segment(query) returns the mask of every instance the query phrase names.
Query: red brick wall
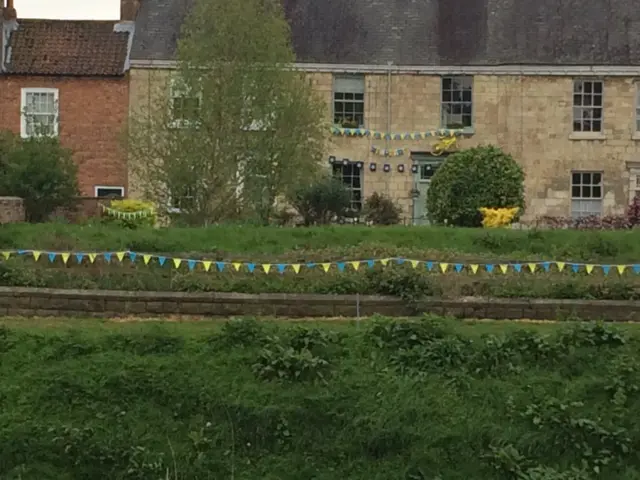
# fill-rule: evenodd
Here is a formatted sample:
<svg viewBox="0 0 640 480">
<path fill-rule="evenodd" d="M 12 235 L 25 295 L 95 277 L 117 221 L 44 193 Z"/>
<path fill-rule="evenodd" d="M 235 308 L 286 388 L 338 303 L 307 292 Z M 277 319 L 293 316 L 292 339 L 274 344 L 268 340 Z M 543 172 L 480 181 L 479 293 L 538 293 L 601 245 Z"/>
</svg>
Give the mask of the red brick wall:
<svg viewBox="0 0 640 480">
<path fill-rule="evenodd" d="M 94 197 L 94 186 L 124 186 L 127 193 L 127 173 L 126 158 L 122 146 L 122 140 L 128 114 L 129 84 L 127 77 L 113 79 L 109 78 L 25 76 L 0 76 L 0 130 L 9 130 L 20 134 L 21 96 L 21 88 L 57 88 L 59 92 L 59 134 L 62 145 L 72 150 L 79 168 L 78 179 L 82 196 Z"/>
</svg>

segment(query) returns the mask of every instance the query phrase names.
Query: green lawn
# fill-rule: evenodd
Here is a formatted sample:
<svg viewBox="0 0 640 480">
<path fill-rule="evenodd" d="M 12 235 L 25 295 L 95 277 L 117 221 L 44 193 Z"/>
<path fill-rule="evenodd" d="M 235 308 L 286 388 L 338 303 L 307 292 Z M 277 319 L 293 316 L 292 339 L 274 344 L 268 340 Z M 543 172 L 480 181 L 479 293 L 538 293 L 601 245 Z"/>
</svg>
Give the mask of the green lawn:
<svg viewBox="0 0 640 480">
<path fill-rule="evenodd" d="M 357 322 L 258 322 L 248 319 L 225 322 L 171 323 L 4 319 L 0 337 L 0 478 L 17 480 L 78 479 L 313 479 L 323 480 L 456 479 L 640 479 L 640 458 L 634 447 L 640 442 L 640 357 L 640 332 L 635 325 L 526 324 L 493 322 L 460 322 L 434 318 L 401 323 L 379 318 Z"/>
<path fill-rule="evenodd" d="M 391 256 L 448 261 L 454 259 L 548 259 L 582 261 L 640 262 L 640 230 L 612 231 L 577 231 L 569 230 L 537 231 L 495 230 L 401 226 L 373 228 L 350 226 L 341 226 L 310 228 L 290 228 L 239 226 L 220 226 L 208 228 L 183 228 L 128 230 L 106 226 L 81 226 L 50 223 L 38 225 L 5 225 L 0 228 L 0 249 L 32 249 L 62 251 L 114 251 L 128 249 L 139 252 L 149 252 L 206 254 L 213 259 L 236 259 L 254 261 L 304 259 L 311 260 L 354 259 Z"/>
</svg>

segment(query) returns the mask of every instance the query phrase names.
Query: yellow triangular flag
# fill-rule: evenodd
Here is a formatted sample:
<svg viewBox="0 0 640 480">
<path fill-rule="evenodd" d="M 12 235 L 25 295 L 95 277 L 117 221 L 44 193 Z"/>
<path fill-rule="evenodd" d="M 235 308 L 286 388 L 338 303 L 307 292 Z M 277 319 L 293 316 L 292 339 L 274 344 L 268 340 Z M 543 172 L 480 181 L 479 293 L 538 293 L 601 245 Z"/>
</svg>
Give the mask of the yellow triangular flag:
<svg viewBox="0 0 640 480">
<path fill-rule="evenodd" d="M 4 256 L 5 260 L 8 260 L 10 258 L 11 254 L 11 252 L 7 251 L 4 252 L 2 252 L 3 258 Z"/>
<path fill-rule="evenodd" d="M 173 261 L 174 266 L 177 270 L 179 268 L 182 262 L 182 259 L 176 258 L 174 258 Z"/>
<path fill-rule="evenodd" d="M 39 251 L 33 251 L 32 254 L 35 261 L 38 261 L 41 255 L 41 252 Z"/>
<path fill-rule="evenodd" d="M 357 271 L 358 270 L 360 265 L 360 261 L 352 261 L 350 263 L 355 271 Z"/>
<path fill-rule="evenodd" d="M 237 262 L 233 262 L 235 263 L 232 263 L 233 268 L 237 271 L 239 271 L 242 265 L 242 263 Z"/>
<path fill-rule="evenodd" d="M 202 262 L 205 272 L 208 272 L 210 270 L 212 263 L 211 261 L 204 261 Z"/>
<path fill-rule="evenodd" d="M 503 274 L 506 274 L 508 269 L 508 265 L 506 264 L 500 264 L 499 267 Z"/>
<path fill-rule="evenodd" d="M 556 262 L 557 267 L 559 272 L 562 272 L 564 270 L 565 266 L 565 262 Z"/>
<path fill-rule="evenodd" d="M 292 267 L 294 271 L 296 274 L 299 273 L 301 266 L 300 264 L 292 264 Z"/>
<path fill-rule="evenodd" d="M 448 263 L 440 263 L 440 268 L 442 272 L 442 273 L 446 273 L 447 270 L 449 265 Z"/>
<path fill-rule="evenodd" d="M 117 251 L 116 256 L 120 262 L 122 262 L 126 253 L 127 252 L 118 252 Z"/>
<path fill-rule="evenodd" d="M 534 263 L 529 263 L 528 266 L 529 270 L 530 268 L 531 273 L 534 273 L 536 269 L 537 265 Z"/>
<path fill-rule="evenodd" d="M 71 254 L 64 252 L 66 253 L 61 253 L 61 257 L 62 259 L 65 264 L 68 262 L 70 255 Z"/>
<path fill-rule="evenodd" d="M 389 262 L 389 259 L 381 259 L 380 261 L 383 266 L 387 266 Z"/>
<path fill-rule="evenodd" d="M 151 255 L 146 254 L 144 255 L 143 256 L 143 260 L 145 265 L 148 265 L 150 261 L 151 257 Z"/>
<path fill-rule="evenodd" d="M 624 274 L 625 268 L 626 270 L 626 265 L 617 265 L 616 267 L 618 272 L 620 275 Z"/>
<path fill-rule="evenodd" d="M 89 258 L 91 263 L 94 263 L 97 256 L 95 253 L 89 253 L 88 256 Z"/>
<path fill-rule="evenodd" d="M 268 274 L 269 273 L 271 268 L 271 264 L 262 264 L 263 271 Z"/>
<path fill-rule="evenodd" d="M 594 268 L 594 265 L 586 265 L 586 272 L 589 274 L 591 274 Z"/>
<path fill-rule="evenodd" d="M 331 264 L 329 263 L 324 263 L 323 262 L 322 267 L 325 272 L 328 272 L 330 268 Z"/>
<path fill-rule="evenodd" d="M 471 264 L 470 267 L 473 274 L 476 274 L 479 268 L 479 265 L 475 264 Z"/>
<path fill-rule="evenodd" d="M 412 268 L 416 269 L 419 263 L 419 261 L 417 260 L 411 260 L 410 262 L 412 266 Z"/>
</svg>

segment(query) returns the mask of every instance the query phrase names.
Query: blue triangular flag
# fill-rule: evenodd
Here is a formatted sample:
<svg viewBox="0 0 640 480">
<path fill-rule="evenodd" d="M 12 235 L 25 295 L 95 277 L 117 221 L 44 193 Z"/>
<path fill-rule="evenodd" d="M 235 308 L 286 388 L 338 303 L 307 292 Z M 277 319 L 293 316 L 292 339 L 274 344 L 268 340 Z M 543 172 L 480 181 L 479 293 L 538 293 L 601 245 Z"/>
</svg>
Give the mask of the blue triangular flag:
<svg viewBox="0 0 640 480">
<path fill-rule="evenodd" d="M 550 262 L 543 262 L 542 265 L 544 270 L 547 272 L 550 270 Z"/>
<path fill-rule="evenodd" d="M 640 274 L 640 265 L 636 265 L 638 264 L 634 265 L 633 264 L 632 268 L 634 272 L 634 273 L 639 274 Z"/>
<path fill-rule="evenodd" d="M 405 263 L 405 259 L 403 258 L 397 258 L 396 261 L 397 264 L 400 265 L 404 264 Z"/>
<path fill-rule="evenodd" d="M 84 254 L 82 253 L 76 253 L 75 256 L 76 259 L 78 264 L 81 264 L 83 260 L 84 256 Z"/>
<path fill-rule="evenodd" d="M 277 264 L 277 269 L 281 274 L 284 273 L 285 270 L 287 265 L 285 264 Z"/>
<path fill-rule="evenodd" d="M 25 250 L 18 250 L 17 253 L 19 255 L 23 255 L 27 253 L 27 251 Z"/>
<path fill-rule="evenodd" d="M 216 267 L 220 273 L 221 272 L 224 270 L 225 264 L 224 262 L 216 262 Z"/>
<path fill-rule="evenodd" d="M 433 269 L 433 262 L 431 261 L 427 262 L 426 263 L 426 267 L 429 271 Z"/>
<path fill-rule="evenodd" d="M 571 264 L 571 268 L 574 273 L 578 273 L 579 269 L 579 265 L 577 264 Z"/>
<path fill-rule="evenodd" d="M 313 269 L 316 265 L 316 263 L 311 262 L 306 264 L 306 267 L 311 269 L 312 267 Z"/>
<path fill-rule="evenodd" d="M 159 256 L 158 258 L 158 262 L 160 266 L 163 266 L 166 262 L 166 257 L 162 256 Z"/>
<path fill-rule="evenodd" d="M 187 262 L 188 268 L 190 271 L 194 270 L 196 265 L 196 261 L 192 259 L 189 259 Z"/>
<path fill-rule="evenodd" d="M 455 269 L 457 272 L 461 272 L 463 268 L 463 264 L 458 264 L 460 263 L 456 264 L 455 265 Z"/>
<path fill-rule="evenodd" d="M 516 272 L 520 273 L 522 270 L 522 265 L 520 264 L 514 264 L 513 267 Z"/>
<path fill-rule="evenodd" d="M 112 255 L 111 253 L 104 253 L 104 257 L 107 262 L 110 262 L 111 261 Z"/>
<path fill-rule="evenodd" d="M 49 261 L 53 263 L 54 262 L 56 257 L 56 253 L 52 252 L 51 251 L 48 255 L 48 257 Z"/>
<path fill-rule="evenodd" d="M 491 273 L 493 271 L 494 267 L 494 265 L 492 264 L 486 264 L 486 266 L 485 267 L 487 272 Z"/>
<path fill-rule="evenodd" d="M 367 260 L 367 264 L 369 268 L 373 268 L 375 263 L 375 261 L 371 259 L 372 260 Z"/>
<path fill-rule="evenodd" d="M 611 267 L 610 265 L 602 265 L 602 269 L 604 273 L 604 275 L 608 275 Z"/>
<path fill-rule="evenodd" d="M 137 255 L 135 252 L 129 252 L 129 256 L 132 263 L 135 262 Z"/>
<path fill-rule="evenodd" d="M 345 268 L 345 263 L 343 262 L 339 262 L 338 261 L 337 266 L 340 272 L 343 272 Z"/>
<path fill-rule="evenodd" d="M 248 263 L 247 266 L 248 271 L 252 273 L 254 272 L 255 268 L 255 264 L 253 263 Z"/>
</svg>

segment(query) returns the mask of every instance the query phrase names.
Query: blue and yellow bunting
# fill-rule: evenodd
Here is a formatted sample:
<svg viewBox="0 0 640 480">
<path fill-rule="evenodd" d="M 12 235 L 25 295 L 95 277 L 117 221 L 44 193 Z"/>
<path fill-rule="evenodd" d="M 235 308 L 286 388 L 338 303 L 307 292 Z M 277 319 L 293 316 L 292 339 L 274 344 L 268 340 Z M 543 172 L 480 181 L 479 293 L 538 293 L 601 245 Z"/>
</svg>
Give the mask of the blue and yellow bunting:
<svg viewBox="0 0 640 480">
<path fill-rule="evenodd" d="M 330 128 L 332 134 L 338 136 L 364 137 L 368 137 L 381 140 L 419 140 L 434 137 L 444 137 L 459 136 L 463 134 L 465 130 L 459 129 L 437 129 L 425 131 L 403 132 L 386 132 L 362 128 L 345 128 L 334 126 Z"/>
<path fill-rule="evenodd" d="M 223 273 L 244 272 L 269 274 L 273 272 L 284 274 L 291 272 L 298 274 L 305 269 L 309 270 L 318 269 L 326 273 L 334 272 L 359 271 L 363 268 L 385 267 L 391 265 L 406 265 L 414 269 L 423 269 L 429 272 L 441 274 L 459 274 L 466 273 L 472 275 L 484 274 L 505 275 L 510 273 L 523 274 L 560 273 L 616 275 L 640 275 L 640 263 L 612 264 L 579 263 L 564 261 L 547 261 L 520 263 L 481 263 L 447 262 L 401 258 L 403 257 L 371 259 L 349 259 L 327 262 L 287 263 L 271 263 L 228 261 L 215 261 L 203 259 L 172 257 L 129 251 L 97 252 L 60 252 L 37 250 L 0 250 L 0 261 L 7 261 L 21 257 L 32 258 L 35 263 L 44 259 L 52 264 L 57 263 L 70 267 L 74 265 L 92 264 L 99 260 L 105 263 L 122 264 L 129 263 L 150 266 L 154 265 L 164 267 L 168 265 L 176 269 L 186 269 L 190 271 L 218 272 Z"/>
<path fill-rule="evenodd" d="M 394 149 L 385 149 L 374 146 L 371 147 L 371 152 L 377 155 L 387 157 L 396 157 L 404 155 L 406 149 L 402 148 Z"/>
</svg>

